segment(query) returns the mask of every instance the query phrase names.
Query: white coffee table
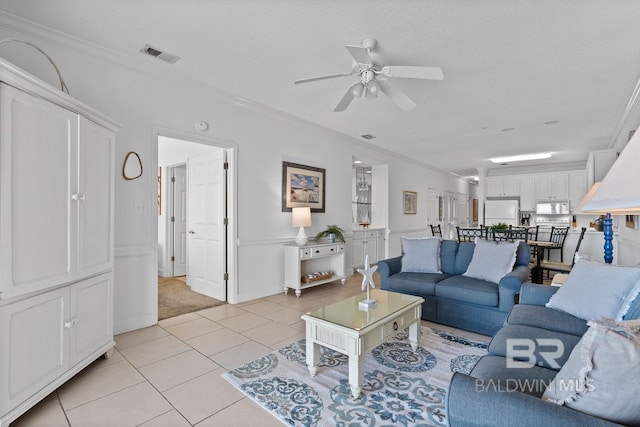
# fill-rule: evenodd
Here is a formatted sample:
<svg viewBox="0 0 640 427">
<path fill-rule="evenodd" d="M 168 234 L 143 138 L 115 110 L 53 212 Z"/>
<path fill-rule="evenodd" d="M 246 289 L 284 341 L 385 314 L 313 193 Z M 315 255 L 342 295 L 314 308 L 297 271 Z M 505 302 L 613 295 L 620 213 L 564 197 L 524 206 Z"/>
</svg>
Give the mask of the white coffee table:
<svg viewBox="0 0 640 427">
<path fill-rule="evenodd" d="M 377 300 L 377 305 L 369 310 L 360 310 L 358 302 L 366 298 L 366 293 L 308 312 L 302 316 L 306 324 L 306 361 L 311 375 L 315 376 L 317 372 L 317 364 L 320 358 L 320 345 L 332 349 L 348 356 L 349 360 L 349 382 L 353 398 L 360 396 L 364 374 L 364 359 L 365 353 L 408 327 L 410 343 L 413 349 L 417 349 L 419 338 L 422 298 L 383 290 L 373 289 L 370 298 Z"/>
</svg>

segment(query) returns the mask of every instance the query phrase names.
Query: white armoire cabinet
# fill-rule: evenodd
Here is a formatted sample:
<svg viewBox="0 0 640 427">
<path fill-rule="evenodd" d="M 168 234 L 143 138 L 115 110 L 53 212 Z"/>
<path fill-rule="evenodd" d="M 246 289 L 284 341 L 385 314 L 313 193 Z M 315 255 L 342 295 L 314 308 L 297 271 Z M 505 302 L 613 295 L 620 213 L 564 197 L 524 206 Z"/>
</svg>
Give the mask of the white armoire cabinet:
<svg viewBox="0 0 640 427">
<path fill-rule="evenodd" d="M 101 355 L 108 353 L 113 348 L 113 265 L 114 163 L 115 135 L 119 128 L 117 124 L 76 100 L 0 59 L 0 425 L 4 427 Z"/>
</svg>

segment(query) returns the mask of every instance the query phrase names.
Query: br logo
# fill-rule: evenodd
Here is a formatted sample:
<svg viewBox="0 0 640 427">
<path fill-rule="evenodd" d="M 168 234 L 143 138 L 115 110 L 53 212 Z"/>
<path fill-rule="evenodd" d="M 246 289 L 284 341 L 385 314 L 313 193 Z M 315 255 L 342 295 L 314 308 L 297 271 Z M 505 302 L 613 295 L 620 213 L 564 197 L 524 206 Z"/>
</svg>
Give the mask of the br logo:
<svg viewBox="0 0 640 427">
<path fill-rule="evenodd" d="M 553 338 L 548 338 L 532 339 L 522 338 L 520 339 L 507 339 L 506 357 L 507 361 L 506 364 L 507 368 L 529 368 L 536 365 L 542 365 L 542 361 L 537 362 L 536 351 L 552 369 L 559 369 L 562 367 L 555 361 L 564 355 L 564 345 L 561 340 Z"/>
</svg>

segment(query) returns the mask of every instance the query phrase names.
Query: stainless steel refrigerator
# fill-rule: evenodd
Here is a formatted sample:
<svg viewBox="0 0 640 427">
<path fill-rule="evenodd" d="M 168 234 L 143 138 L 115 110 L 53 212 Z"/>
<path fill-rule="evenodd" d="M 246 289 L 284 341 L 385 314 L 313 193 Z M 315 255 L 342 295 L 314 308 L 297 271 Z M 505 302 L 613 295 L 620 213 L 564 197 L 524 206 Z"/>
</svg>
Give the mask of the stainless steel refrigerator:
<svg viewBox="0 0 640 427">
<path fill-rule="evenodd" d="M 485 200 L 484 218 L 484 226 L 490 226 L 499 223 L 506 223 L 507 225 L 518 226 L 519 224 L 519 200 Z"/>
</svg>

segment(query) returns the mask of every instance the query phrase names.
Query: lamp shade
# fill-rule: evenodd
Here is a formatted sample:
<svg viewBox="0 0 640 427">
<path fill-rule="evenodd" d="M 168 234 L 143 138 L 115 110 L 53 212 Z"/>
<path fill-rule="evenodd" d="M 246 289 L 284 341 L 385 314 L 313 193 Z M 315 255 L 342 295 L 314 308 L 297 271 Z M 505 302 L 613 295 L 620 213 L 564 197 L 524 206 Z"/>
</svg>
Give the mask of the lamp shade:
<svg viewBox="0 0 640 427">
<path fill-rule="evenodd" d="M 292 210 L 292 226 L 299 227 L 308 227 L 312 225 L 311 212 L 309 207 L 293 207 Z"/>
<path fill-rule="evenodd" d="M 603 211 L 585 211 L 584 206 L 591 200 L 593 196 L 597 191 L 601 183 L 602 182 L 596 182 L 589 190 L 585 196 L 574 209 L 573 213 L 577 214 L 581 214 L 585 215 L 587 214 L 608 213 Z"/>
<path fill-rule="evenodd" d="M 582 213 L 610 213 L 614 215 L 640 215 L 640 188 L 638 184 L 640 180 L 640 167 L 638 163 L 640 156 L 640 131 L 637 130 L 597 188 L 592 188 L 593 193 L 589 199 L 580 203 Z"/>
</svg>

